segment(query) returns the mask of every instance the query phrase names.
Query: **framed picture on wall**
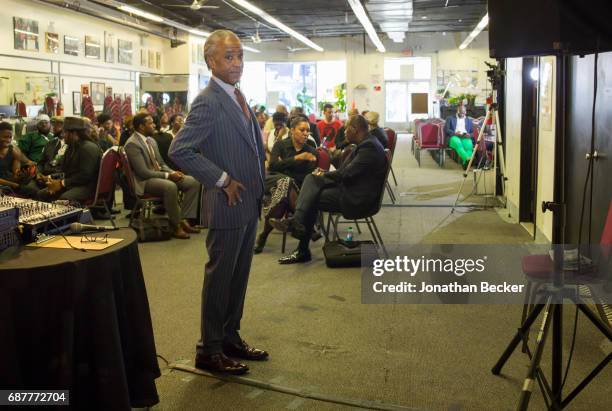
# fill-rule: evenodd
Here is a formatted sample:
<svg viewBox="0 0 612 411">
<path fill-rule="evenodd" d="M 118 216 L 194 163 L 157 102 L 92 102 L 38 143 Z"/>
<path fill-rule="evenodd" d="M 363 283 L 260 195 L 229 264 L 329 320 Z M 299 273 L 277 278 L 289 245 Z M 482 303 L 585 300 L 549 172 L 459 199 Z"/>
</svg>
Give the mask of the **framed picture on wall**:
<svg viewBox="0 0 612 411">
<path fill-rule="evenodd" d="M 58 33 L 54 33 L 46 32 L 45 35 L 45 46 L 46 52 L 56 54 L 60 53 L 59 52 L 59 37 Z"/>
<path fill-rule="evenodd" d="M 93 36 L 85 35 L 85 57 L 93 59 L 100 59 L 101 51 L 101 47 L 99 38 Z"/>
<path fill-rule="evenodd" d="M 158 71 L 159 70 L 161 69 L 161 52 L 157 51 L 155 54 L 156 58 L 156 62 L 155 67 Z"/>
<path fill-rule="evenodd" d="M 77 91 L 73 91 L 72 94 L 73 110 L 73 114 L 76 115 L 80 115 L 81 113 L 81 93 Z"/>
<path fill-rule="evenodd" d="M 81 87 L 81 92 L 82 96 L 90 96 L 90 88 L 88 84 L 82 84 Z"/>
<path fill-rule="evenodd" d="M 106 93 L 105 95 L 108 97 L 112 97 L 113 95 L 113 91 L 112 87 L 105 87 Z"/>
<path fill-rule="evenodd" d="M 118 38 L 118 63 L 122 64 L 132 65 L 133 43 L 131 41 L 123 40 Z"/>
<path fill-rule="evenodd" d="M 104 104 L 105 92 L 106 92 L 105 87 L 105 83 L 96 82 L 92 82 L 90 83 L 91 87 L 91 93 L 92 103 L 94 106 L 97 105 L 102 105 Z"/>
<path fill-rule="evenodd" d="M 79 39 L 71 36 L 65 35 L 64 36 L 64 54 L 75 56 L 79 56 Z"/>
<path fill-rule="evenodd" d="M 115 61 L 114 35 L 114 34 L 108 32 L 104 32 L 104 61 L 108 63 L 114 63 Z"/>
<path fill-rule="evenodd" d="M 34 20 L 17 17 L 13 17 L 14 29 L 14 47 L 16 50 L 37 51 L 39 50 L 39 35 L 38 22 Z"/>
</svg>

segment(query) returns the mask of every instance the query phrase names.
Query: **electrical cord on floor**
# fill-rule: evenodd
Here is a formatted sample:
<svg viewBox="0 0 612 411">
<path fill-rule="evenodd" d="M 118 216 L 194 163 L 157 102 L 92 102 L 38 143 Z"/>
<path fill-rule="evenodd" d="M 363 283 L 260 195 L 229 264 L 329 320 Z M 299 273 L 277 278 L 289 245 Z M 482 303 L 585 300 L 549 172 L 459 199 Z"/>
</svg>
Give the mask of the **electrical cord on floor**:
<svg viewBox="0 0 612 411">
<path fill-rule="evenodd" d="M 596 51 L 594 55 L 594 69 L 592 115 L 591 124 L 592 128 L 591 132 L 590 153 L 588 164 L 587 173 L 585 177 L 580 215 L 579 231 L 578 238 L 578 274 L 581 270 L 581 256 L 580 251 L 582 243 L 582 235 L 584 220 L 584 216 L 587 188 L 590 182 L 589 201 L 588 234 L 587 243 L 589 247 L 591 244 L 592 222 L 593 194 L 594 176 L 593 169 L 595 145 L 595 133 L 596 107 L 598 84 L 598 71 L 599 43 L 600 39 L 598 38 Z M 576 308 L 571 345 L 564 376 L 561 385 L 560 395 L 566 383 L 574 353 L 576 340 L 579 314 L 578 304 Z M 579 290 L 578 285 L 576 283 L 576 291 L 578 296 Z"/>
<path fill-rule="evenodd" d="M 169 361 L 161 355 L 159 354 L 155 355 L 159 358 L 163 361 L 164 361 L 167 367 L 170 365 Z"/>
</svg>

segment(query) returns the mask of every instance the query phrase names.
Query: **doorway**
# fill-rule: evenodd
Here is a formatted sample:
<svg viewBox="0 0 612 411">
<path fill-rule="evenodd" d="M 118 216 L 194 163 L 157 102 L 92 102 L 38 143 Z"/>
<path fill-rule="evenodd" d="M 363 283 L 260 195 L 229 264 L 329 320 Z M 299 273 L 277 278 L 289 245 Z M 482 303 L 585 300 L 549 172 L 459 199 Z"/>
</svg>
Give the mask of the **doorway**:
<svg viewBox="0 0 612 411">
<path fill-rule="evenodd" d="M 537 171 L 538 123 L 538 90 L 539 58 L 535 57 L 523 58 L 522 83 L 522 100 L 520 176 L 519 222 L 535 236 L 536 212 Z"/>
</svg>

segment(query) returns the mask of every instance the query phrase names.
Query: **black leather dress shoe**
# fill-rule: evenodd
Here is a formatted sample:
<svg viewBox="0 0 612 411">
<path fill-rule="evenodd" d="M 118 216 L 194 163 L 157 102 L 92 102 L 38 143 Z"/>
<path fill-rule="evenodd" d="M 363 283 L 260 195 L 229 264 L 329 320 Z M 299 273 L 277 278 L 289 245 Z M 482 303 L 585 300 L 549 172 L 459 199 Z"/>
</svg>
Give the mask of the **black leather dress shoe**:
<svg viewBox="0 0 612 411">
<path fill-rule="evenodd" d="M 196 368 L 212 372 L 236 375 L 240 375 L 249 371 L 249 367 L 246 365 L 229 358 L 224 353 L 218 353 L 205 356 L 196 355 L 195 366 Z"/>
<path fill-rule="evenodd" d="M 303 252 L 296 250 L 291 254 L 287 256 L 282 257 L 278 260 L 279 264 L 291 264 L 307 262 L 311 260 L 311 256 L 310 252 Z"/>
<path fill-rule="evenodd" d="M 258 254 L 262 253 L 266 243 L 266 240 L 268 239 L 264 238 L 262 239 L 261 235 L 257 237 L 257 239 L 256 244 L 254 248 L 254 254 Z"/>
<path fill-rule="evenodd" d="M 223 348 L 224 353 L 228 356 L 248 360 L 252 360 L 257 361 L 266 360 L 269 355 L 266 351 L 249 346 L 243 339 L 241 343 L 235 344 L 224 343 Z"/>
<path fill-rule="evenodd" d="M 289 232 L 294 238 L 298 239 L 302 239 L 305 235 L 305 226 L 293 218 L 287 218 L 277 219 L 271 218 L 269 221 L 271 226 L 282 232 Z"/>
</svg>

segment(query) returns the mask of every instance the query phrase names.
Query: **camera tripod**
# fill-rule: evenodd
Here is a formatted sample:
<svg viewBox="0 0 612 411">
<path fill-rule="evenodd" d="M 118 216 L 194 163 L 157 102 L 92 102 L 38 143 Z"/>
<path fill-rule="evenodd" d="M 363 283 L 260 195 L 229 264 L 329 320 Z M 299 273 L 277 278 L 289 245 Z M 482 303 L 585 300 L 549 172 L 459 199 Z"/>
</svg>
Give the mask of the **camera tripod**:
<svg viewBox="0 0 612 411">
<path fill-rule="evenodd" d="M 484 137 L 485 129 L 488 123 L 495 125 L 496 135 L 493 152 L 493 169 L 496 173 L 499 157 L 499 166 L 501 181 L 501 188 L 502 196 L 505 196 L 505 162 L 502 144 L 502 137 L 497 108 L 497 104 L 491 103 L 487 108 L 486 116 L 481 126 L 476 143 L 473 148 L 471 156 L 465 171 L 463 173 L 463 180 L 458 191 L 456 199 L 452 209 L 451 214 L 455 209 L 459 201 L 466 180 L 474 162 L 475 157 L 479 147 Z M 476 188 L 476 184 L 475 182 L 472 192 L 463 199 L 464 200 L 468 198 L 475 193 Z M 496 195 L 497 180 L 495 176 L 495 182 L 494 186 L 493 197 L 497 196 Z M 481 174 L 478 178 L 482 178 L 483 172 Z"/>
</svg>

